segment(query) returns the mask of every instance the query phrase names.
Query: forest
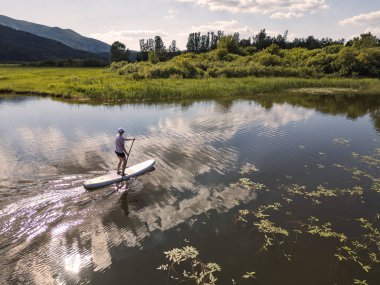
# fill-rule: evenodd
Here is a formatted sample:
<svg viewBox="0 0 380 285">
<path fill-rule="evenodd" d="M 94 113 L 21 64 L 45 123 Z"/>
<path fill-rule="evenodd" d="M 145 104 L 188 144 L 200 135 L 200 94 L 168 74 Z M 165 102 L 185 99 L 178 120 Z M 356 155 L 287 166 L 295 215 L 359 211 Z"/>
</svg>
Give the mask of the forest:
<svg viewBox="0 0 380 285">
<path fill-rule="evenodd" d="M 238 33 L 227 35 L 221 31 L 204 34 L 198 33 L 189 34 L 185 51 L 180 51 L 176 45 L 176 41 L 172 41 L 167 49 L 161 37 L 140 40 L 140 50 L 137 55 L 137 63 L 131 63 L 128 59 L 129 51 L 121 42 L 115 42 L 111 47 L 111 70 L 132 79 L 167 78 L 235 78 L 251 76 L 261 77 L 270 76 L 300 77 L 305 78 L 336 77 L 363 77 L 380 78 L 380 40 L 370 33 L 363 34 L 346 42 L 344 39 L 336 40 L 329 38 L 318 39 L 312 36 L 305 38 L 296 38 L 290 42 L 287 38 L 287 30 L 283 35 L 269 36 L 263 28 L 258 34 L 246 39 L 241 39 Z"/>
</svg>

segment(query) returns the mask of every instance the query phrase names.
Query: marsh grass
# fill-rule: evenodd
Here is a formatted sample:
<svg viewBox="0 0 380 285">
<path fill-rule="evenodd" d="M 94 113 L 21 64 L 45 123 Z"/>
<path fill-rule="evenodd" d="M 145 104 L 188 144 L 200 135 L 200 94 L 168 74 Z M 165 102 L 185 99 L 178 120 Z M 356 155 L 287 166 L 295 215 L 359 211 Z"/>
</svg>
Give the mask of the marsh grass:
<svg viewBox="0 0 380 285">
<path fill-rule="evenodd" d="M 380 81 L 375 79 L 348 79 L 328 78 L 316 79 L 294 78 L 258 78 L 254 77 L 236 78 L 181 79 L 176 78 L 162 79 L 152 79 L 132 80 L 104 68 L 41 68 L 9 66 L 0 66 L 0 93 L 17 93 L 46 95 L 71 99 L 79 101 L 103 101 L 107 102 L 132 101 L 152 101 L 174 99 L 204 99 L 211 98 L 236 97 L 240 98 L 258 94 L 292 92 L 297 90 L 301 93 L 310 92 L 310 88 L 318 88 L 320 94 L 327 94 L 333 89 L 335 93 L 350 94 L 380 94 Z"/>
</svg>

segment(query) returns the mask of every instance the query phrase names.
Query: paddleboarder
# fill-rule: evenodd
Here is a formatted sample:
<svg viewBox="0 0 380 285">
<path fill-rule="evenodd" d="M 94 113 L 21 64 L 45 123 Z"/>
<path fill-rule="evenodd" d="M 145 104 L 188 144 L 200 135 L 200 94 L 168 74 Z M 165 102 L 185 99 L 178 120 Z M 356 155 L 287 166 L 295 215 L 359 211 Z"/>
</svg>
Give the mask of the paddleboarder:
<svg viewBox="0 0 380 285">
<path fill-rule="evenodd" d="M 119 128 L 116 136 L 115 147 L 115 152 L 119 159 L 119 162 L 117 168 L 117 174 L 124 176 L 127 162 L 126 156 L 129 156 L 129 152 L 125 149 L 125 144 L 124 146 L 125 141 L 131 141 L 135 140 L 133 139 L 124 138 L 123 135 L 125 131 L 123 128 Z M 120 172 L 120 166 L 122 170 Z"/>
</svg>

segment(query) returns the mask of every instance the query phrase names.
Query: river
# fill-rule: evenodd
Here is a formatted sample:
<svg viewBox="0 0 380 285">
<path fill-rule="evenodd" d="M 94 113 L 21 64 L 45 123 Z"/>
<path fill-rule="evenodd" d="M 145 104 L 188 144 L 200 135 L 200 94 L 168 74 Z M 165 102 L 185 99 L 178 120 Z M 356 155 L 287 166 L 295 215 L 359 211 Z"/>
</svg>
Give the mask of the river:
<svg viewBox="0 0 380 285">
<path fill-rule="evenodd" d="M 172 273 L 156 269 L 167 262 L 164 251 L 193 245 L 199 252 L 199 259 L 205 262 L 215 262 L 221 266 L 221 272 L 215 273 L 217 284 L 351 284 L 357 279 L 375 285 L 380 279 L 379 262 L 369 257 L 372 252 L 380 260 L 379 249 L 368 243 L 367 248 L 355 251 L 362 265 L 352 260 L 339 261 L 336 255 L 340 246 L 353 246 L 352 241 L 363 241 L 364 229 L 358 223 L 359 217 L 371 221 L 374 229 L 379 229 L 380 199 L 380 174 L 380 98 L 375 96 L 314 95 L 260 96 L 242 100 L 188 101 L 111 105 L 79 104 L 29 96 L 1 95 L 0 103 L 0 284 L 177 284 L 178 280 L 171 280 Z M 157 161 L 153 170 L 125 183 L 88 191 L 81 186 L 84 181 L 116 168 L 117 162 L 113 147 L 116 130 L 124 126 L 128 135 L 136 138 L 128 164 L 132 165 L 153 158 Z M 242 219 L 242 210 L 257 212 L 260 206 L 275 204 L 281 209 L 273 210 L 271 220 L 287 231 L 288 235 L 258 229 L 258 220 Z M 319 225 L 345 235 L 347 239 L 342 242 L 333 234 L 324 236 L 312 231 L 313 219 L 317 217 Z M 272 238 L 273 245 L 265 248 L 265 235 Z M 248 272 L 256 272 L 252 278 L 242 278 Z M 297 185 L 306 190 L 303 194 L 296 191 Z"/>
</svg>

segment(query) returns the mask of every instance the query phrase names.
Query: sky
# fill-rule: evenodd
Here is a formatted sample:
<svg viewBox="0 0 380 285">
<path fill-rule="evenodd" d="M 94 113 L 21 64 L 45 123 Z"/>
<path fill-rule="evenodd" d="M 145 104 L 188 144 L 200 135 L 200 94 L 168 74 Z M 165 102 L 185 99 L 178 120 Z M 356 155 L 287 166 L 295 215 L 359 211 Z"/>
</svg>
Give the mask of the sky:
<svg viewBox="0 0 380 285">
<path fill-rule="evenodd" d="M 349 39 L 362 33 L 370 32 L 380 38 L 380 0 L 149 0 L 140 0 L 136 1 L 124 0 L 14 0 L 10 1 L 0 0 L 0 14 L 18 19 L 46 25 L 72 29 L 83 35 L 101 40 L 111 44 L 115 41 L 121 41 L 130 49 L 139 50 L 139 39 L 146 38 L 152 38 L 157 35 L 161 36 L 167 48 L 172 40 L 176 40 L 179 49 L 185 49 L 188 34 L 192 32 L 202 32 L 222 30 L 226 33 L 240 32 L 241 38 L 248 38 L 265 28 L 269 35 L 283 34 L 288 29 L 288 39 L 312 35 L 318 38 L 327 37 L 335 39 Z"/>
</svg>

